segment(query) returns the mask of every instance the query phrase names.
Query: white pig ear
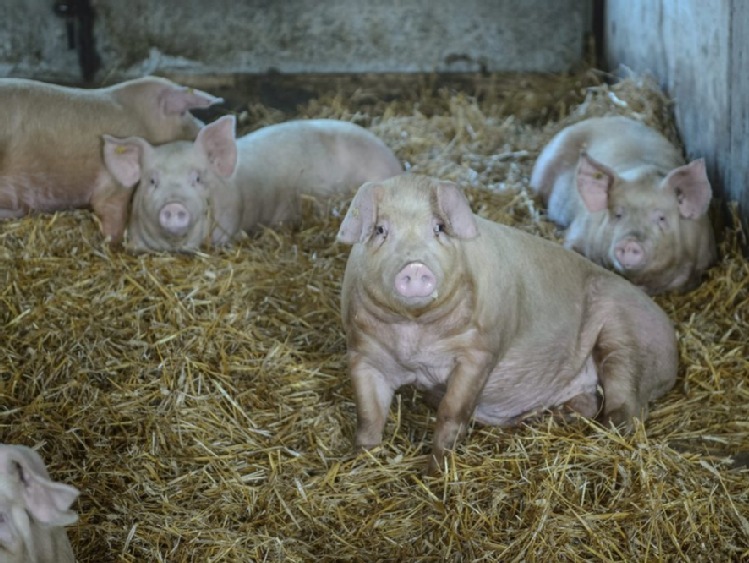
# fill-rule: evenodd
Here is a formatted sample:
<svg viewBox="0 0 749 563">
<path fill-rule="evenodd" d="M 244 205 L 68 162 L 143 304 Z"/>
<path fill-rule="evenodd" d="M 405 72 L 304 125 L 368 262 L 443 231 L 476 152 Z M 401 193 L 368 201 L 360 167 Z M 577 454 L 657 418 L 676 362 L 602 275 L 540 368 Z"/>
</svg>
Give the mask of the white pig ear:
<svg viewBox="0 0 749 563">
<path fill-rule="evenodd" d="M 672 190 L 677 199 L 680 215 L 686 219 L 696 219 L 707 213 L 712 196 L 712 189 L 706 173 L 704 159 L 699 159 L 677 168 L 669 173 L 665 180 L 666 189 Z"/>
<path fill-rule="evenodd" d="M 121 139 L 104 134 L 104 159 L 105 165 L 114 178 L 126 188 L 131 188 L 138 184 L 142 173 L 141 164 L 142 156 L 152 149 L 151 145 L 143 139 L 136 137 Z"/>
<path fill-rule="evenodd" d="M 438 206 L 441 213 L 448 221 L 448 232 L 458 238 L 467 239 L 475 238 L 479 233 L 473 213 L 467 200 L 464 194 L 457 185 L 452 182 L 440 181 L 436 189 Z"/>
<path fill-rule="evenodd" d="M 370 235 L 375 223 L 376 217 L 378 195 L 382 189 L 378 183 L 372 182 L 366 182 L 358 190 L 349 207 L 347 213 L 342 222 L 337 237 L 337 241 L 346 244 L 353 244 L 357 242 L 364 242 Z"/>
<path fill-rule="evenodd" d="M 236 169 L 238 159 L 235 132 L 236 120 L 234 116 L 223 116 L 212 123 L 203 127 L 199 132 L 195 142 L 196 146 L 203 151 L 214 170 L 222 177 L 230 177 Z"/>
<path fill-rule="evenodd" d="M 162 112 L 166 115 L 181 115 L 192 109 L 202 109 L 224 101 L 223 99 L 211 95 L 205 92 L 191 88 L 179 86 L 168 86 L 163 89 L 159 95 L 159 102 Z"/>
<path fill-rule="evenodd" d="M 74 523 L 78 518 L 77 514 L 69 509 L 78 496 L 80 491 L 71 486 L 49 480 L 43 468 L 43 463 L 37 453 L 27 448 L 11 447 L 5 450 L 5 466 L 12 475 L 8 476 L 19 483 L 17 491 L 19 491 L 27 511 L 40 523 L 52 526 L 62 526 Z"/>
<path fill-rule="evenodd" d="M 611 169 L 592 158 L 583 150 L 580 157 L 576 171 L 576 180 L 577 188 L 586 207 L 591 212 L 595 212 L 605 210 L 608 206 L 608 201 L 609 191 L 615 181 L 616 175 Z"/>
</svg>

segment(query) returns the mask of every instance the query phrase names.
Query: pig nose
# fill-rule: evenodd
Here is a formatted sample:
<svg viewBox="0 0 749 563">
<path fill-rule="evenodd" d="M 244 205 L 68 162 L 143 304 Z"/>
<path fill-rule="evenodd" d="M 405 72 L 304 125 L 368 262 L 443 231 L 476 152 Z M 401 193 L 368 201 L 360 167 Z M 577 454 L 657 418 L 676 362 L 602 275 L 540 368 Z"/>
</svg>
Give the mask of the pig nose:
<svg viewBox="0 0 749 563">
<path fill-rule="evenodd" d="M 615 246 L 614 252 L 617 260 L 623 268 L 636 268 L 644 265 L 645 259 L 645 253 L 641 244 L 635 240 L 629 239 L 624 239 Z"/>
<path fill-rule="evenodd" d="M 416 297 L 426 297 L 432 295 L 436 286 L 436 277 L 426 265 L 418 262 L 414 262 L 405 266 L 395 277 L 395 286 L 396 290 L 401 296 L 409 298 Z"/>
<path fill-rule="evenodd" d="M 162 228 L 173 235 L 181 235 L 186 232 L 190 224 L 190 214 L 186 207 L 179 203 L 168 203 L 162 207 L 159 213 L 159 222 Z"/>
</svg>

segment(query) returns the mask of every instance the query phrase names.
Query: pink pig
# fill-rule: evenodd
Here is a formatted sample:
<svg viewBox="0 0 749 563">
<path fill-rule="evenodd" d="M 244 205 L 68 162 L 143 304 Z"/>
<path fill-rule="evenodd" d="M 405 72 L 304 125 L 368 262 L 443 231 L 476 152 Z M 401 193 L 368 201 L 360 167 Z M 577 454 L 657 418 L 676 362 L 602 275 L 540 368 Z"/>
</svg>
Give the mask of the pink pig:
<svg viewBox="0 0 749 563">
<path fill-rule="evenodd" d="M 614 269 L 651 294 L 676 289 L 689 289 L 698 285 L 702 273 L 714 261 L 716 254 L 712 228 L 707 214 L 712 192 L 702 159 L 685 164 L 678 150 L 656 131 L 632 119 L 621 117 L 605 117 L 585 120 L 562 130 L 542 151 L 532 172 L 531 185 L 547 202 L 549 219 L 566 228 L 565 246 L 579 252 L 600 265 Z"/>
<path fill-rule="evenodd" d="M 0 119 L 3 125 L 0 135 L 0 219 L 19 217 L 34 211 L 50 212 L 58 210 L 91 207 L 100 220 L 103 234 L 115 243 L 120 241 L 124 232 L 130 191 L 119 187 L 103 165 L 101 135 L 106 133 L 123 136 L 140 135 L 155 143 L 195 138 L 202 123 L 189 114 L 187 110 L 207 107 L 221 100 L 203 92 L 183 87 L 165 79 L 149 77 L 129 81 L 106 88 L 85 90 L 20 79 L 0 79 Z"/>
<path fill-rule="evenodd" d="M 424 390 L 427 400 L 438 407 L 429 472 L 442 468 L 445 451 L 454 447 L 474 417 L 480 424 L 512 425 L 528 413 L 563 405 L 591 418 L 600 414 L 603 421 L 629 427 L 636 416 L 645 420 L 649 403 L 672 388 L 677 374 L 677 350 L 674 328 L 665 313 L 648 297 L 629 282 L 554 243 L 473 215 L 464 194 L 454 184 L 427 177 L 404 175 L 382 182 L 362 185 L 341 224 L 338 240 L 352 245 L 342 285 L 341 308 L 358 419 L 356 445 L 368 449 L 380 444 L 394 391 L 409 383 Z M 598 405 L 597 385 L 603 388 L 603 405 Z"/>
<path fill-rule="evenodd" d="M 0 561 L 7 563 L 75 563 L 75 558 L 64 527 L 77 522 L 77 514 L 68 509 L 80 493 L 74 487 L 51 481 L 42 459 L 36 452 L 24 446 L 1 444 L 0 449 Z"/>
<path fill-rule="evenodd" d="M 402 169 L 396 157 L 384 143 L 369 131 L 351 123 L 333 120 L 299 120 L 266 127 L 235 140 L 235 118 L 226 116 L 203 128 L 194 143 L 177 142 L 155 147 L 141 138 L 117 139 L 106 135 L 104 154 L 107 168 L 122 184 L 135 189 L 128 231 L 128 243 L 135 250 L 154 250 L 177 251 L 194 250 L 206 244 L 221 245 L 228 243 L 241 231 L 251 231 L 260 227 L 296 222 L 300 215 L 300 195 L 322 199 L 353 191 L 365 181 L 383 179 L 401 173 Z"/>
</svg>

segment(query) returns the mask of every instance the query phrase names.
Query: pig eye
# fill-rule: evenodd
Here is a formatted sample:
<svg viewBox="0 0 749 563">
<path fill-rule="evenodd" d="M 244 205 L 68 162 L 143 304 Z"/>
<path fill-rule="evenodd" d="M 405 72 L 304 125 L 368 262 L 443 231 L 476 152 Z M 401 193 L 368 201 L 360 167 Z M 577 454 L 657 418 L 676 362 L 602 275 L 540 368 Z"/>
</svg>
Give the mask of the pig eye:
<svg viewBox="0 0 749 563">
<path fill-rule="evenodd" d="M 156 177 L 155 176 L 151 176 L 149 180 L 149 183 L 150 187 L 155 188 L 158 186 L 158 181 Z"/>
<path fill-rule="evenodd" d="M 436 222 L 433 228 L 435 234 L 445 233 L 445 225 L 442 223 Z"/>
<path fill-rule="evenodd" d="M 386 235 L 385 234 L 386 232 L 384 226 L 380 225 L 377 225 L 375 228 L 375 233 L 380 236 Z"/>
<path fill-rule="evenodd" d="M 622 210 L 620 209 L 616 209 L 613 216 L 615 220 L 621 220 L 624 214 Z"/>
<path fill-rule="evenodd" d="M 658 212 L 655 216 L 655 221 L 659 228 L 664 229 L 668 228 L 668 220 L 665 214 L 661 212 Z"/>
</svg>

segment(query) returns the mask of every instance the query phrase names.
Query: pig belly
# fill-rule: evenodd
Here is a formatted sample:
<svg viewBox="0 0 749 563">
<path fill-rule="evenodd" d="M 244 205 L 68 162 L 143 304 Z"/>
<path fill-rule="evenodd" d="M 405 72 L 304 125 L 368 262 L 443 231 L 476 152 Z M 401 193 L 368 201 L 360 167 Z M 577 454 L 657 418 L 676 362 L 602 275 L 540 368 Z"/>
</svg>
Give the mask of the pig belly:
<svg viewBox="0 0 749 563">
<path fill-rule="evenodd" d="M 63 186 L 55 185 L 53 180 L 43 175 L 35 174 L 21 175 L 4 176 L 0 178 L 0 218 L 20 217 L 32 211 L 50 212 L 65 209 L 87 207 L 89 198 L 83 196 L 75 190 L 68 190 Z"/>
<path fill-rule="evenodd" d="M 480 398 L 474 414 L 475 420 L 485 425 L 506 426 L 511 425 L 528 413 L 560 405 L 580 395 L 596 396 L 598 381 L 597 370 L 592 357 L 588 357 L 581 371 L 570 378 L 560 374 L 553 374 L 541 372 L 531 373 L 526 367 L 503 362 L 494 370 Z M 592 416 L 596 413 L 580 413 L 586 416 Z"/>
</svg>

